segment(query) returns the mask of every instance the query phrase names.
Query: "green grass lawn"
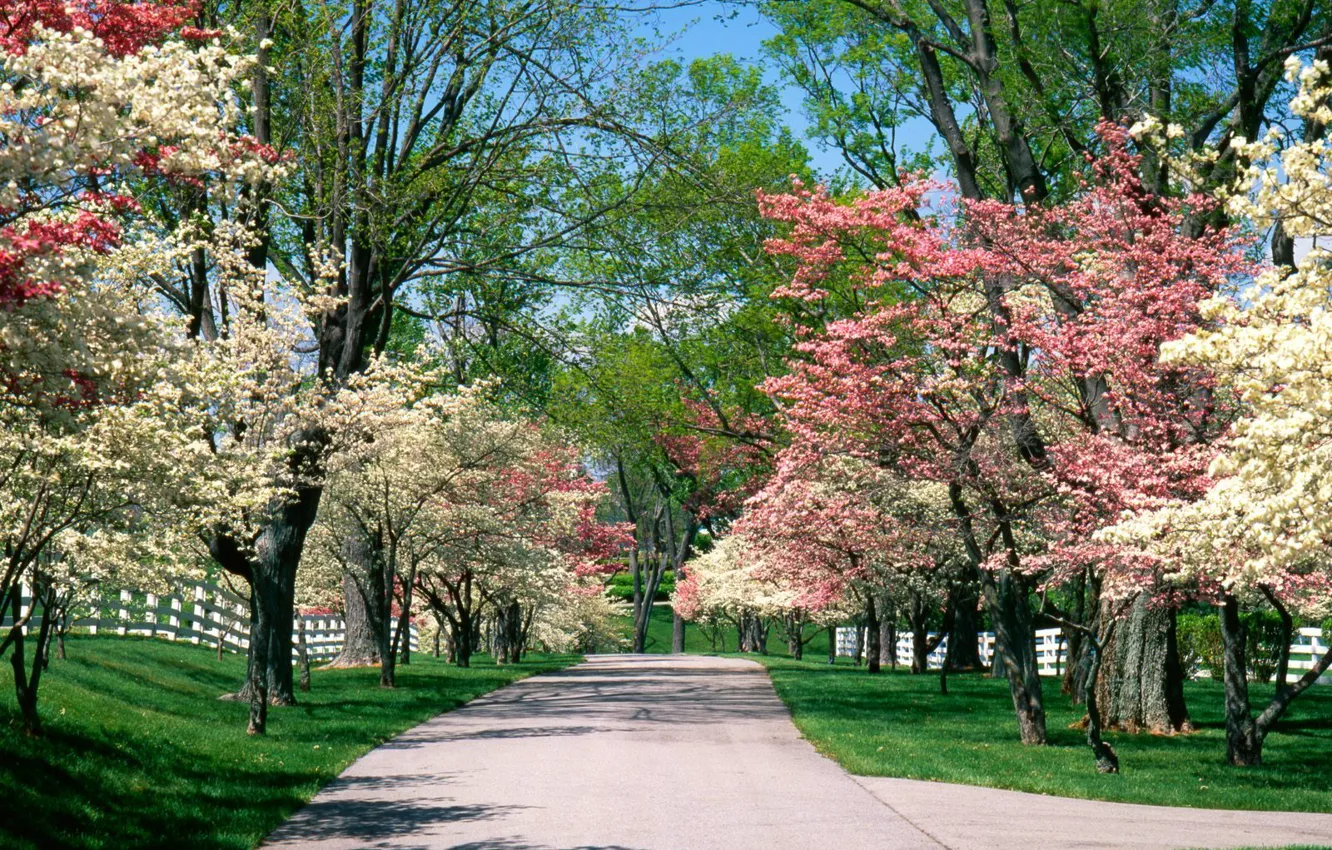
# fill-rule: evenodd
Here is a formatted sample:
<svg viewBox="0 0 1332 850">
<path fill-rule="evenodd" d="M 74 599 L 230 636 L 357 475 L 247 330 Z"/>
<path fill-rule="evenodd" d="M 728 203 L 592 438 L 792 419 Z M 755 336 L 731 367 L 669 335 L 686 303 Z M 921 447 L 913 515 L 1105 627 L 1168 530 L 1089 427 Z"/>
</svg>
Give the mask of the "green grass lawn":
<svg viewBox="0 0 1332 850">
<path fill-rule="evenodd" d="M 40 708 L 47 733 L 45 739 L 26 739 L 17 716 L 8 662 L 0 672 L 0 848 L 57 848 L 250 848 L 360 755 L 403 730 L 512 681 L 573 663 L 573 657 L 535 657 L 520 664 L 498 668 L 487 658 L 474 658 L 472 669 L 460 670 L 421 653 L 398 671 L 398 689 L 380 690 L 377 669 L 314 671 L 311 693 L 298 695 L 299 707 L 270 709 L 268 737 L 255 739 L 244 734 L 248 706 L 216 699 L 236 687 L 244 675 L 245 658 L 229 654 L 219 663 L 211 650 L 146 638 L 74 637 L 69 640 L 69 661 L 53 661 L 42 681 Z"/>
<path fill-rule="evenodd" d="M 1187 703 L 1199 732 L 1171 737 L 1112 733 L 1107 736 L 1121 757 L 1121 775 L 1097 775 L 1082 730 L 1070 727 L 1085 713 L 1058 692 L 1058 680 L 1045 679 L 1050 747 L 1026 747 L 1018 743 L 1007 683 L 976 674 L 950 676 L 950 696 L 939 695 L 937 675 L 915 677 L 900 671 L 871 676 L 856 668 L 770 658 L 764 660 L 776 688 L 804 736 L 854 774 L 945 781 L 1075 797 L 1194 807 L 1332 812 L 1332 687 L 1317 687 L 1299 698 L 1265 744 L 1263 767 L 1234 769 L 1225 763 L 1222 690 L 1215 682 L 1190 682 L 1186 687 Z M 1255 703 L 1270 696 L 1270 686 L 1253 686 Z"/>
</svg>

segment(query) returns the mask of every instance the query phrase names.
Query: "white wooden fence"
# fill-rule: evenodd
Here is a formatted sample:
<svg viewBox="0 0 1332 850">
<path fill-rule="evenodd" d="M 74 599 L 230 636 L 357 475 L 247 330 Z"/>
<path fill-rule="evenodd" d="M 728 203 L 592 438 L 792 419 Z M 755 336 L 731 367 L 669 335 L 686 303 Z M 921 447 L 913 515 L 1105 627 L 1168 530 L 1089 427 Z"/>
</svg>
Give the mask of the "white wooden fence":
<svg viewBox="0 0 1332 850">
<path fill-rule="evenodd" d="M 216 647 L 220 640 L 225 651 L 246 652 L 249 646 L 249 601 L 226 588 L 201 581 L 164 595 L 123 590 L 114 598 L 106 600 L 87 617 L 75 620 L 72 625 L 93 634 L 141 635 Z M 341 651 L 345 638 L 345 621 L 333 615 L 298 615 L 293 622 L 293 656 L 300 625 L 304 622 L 307 648 L 311 661 L 331 659 Z M 32 601 L 25 587 L 21 592 L 21 616 L 26 615 Z M 419 648 L 417 627 L 413 623 L 409 629 L 410 648 L 415 652 Z M 42 614 L 39 610 L 29 622 L 27 629 L 40 628 Z M 0 621 L 0 627 L 9 628 L 13 619 L 6 614 Z M 391 625 L 396 635 L 396 621 Z"/>
<path fill-rule="evenodd" d="M 1301 628 L 1293 638 L 1290 657 L 1291 677 L 1297 677 L 1314 666 L 1329 648 L 1329 639 L 1317 628 Z M 1035 633 L 1036 652 L 1041 675 L 1054 676 L 1061 675 L 1066 658 L 1066 648 L 1061 629 L 1039 629 Z M 838 627 L 836 631 L 836 655 L 846 657 L 854 656 L 856 635 L 854 627 Z M 896 648 L 898 664 L 911 665 L 914 642 L 912 634 L 899 632 Z M 984 632 L 977 635 L 978 646 L 982 661 L 989 666 L 994 650 L 994 633 Z M 938 647 L 928 655 L 929 669 L 940 669 L 947 649 L 948 636 L 945 636 Z M 1325 675 L 1319 680 L 1319 684 L 1332 684 L 1332 675 Z M 866 631 L 862 628 L 862 641 Z M 1207 677 L 1204 670 L 1201 675 Z"/>
</svg>

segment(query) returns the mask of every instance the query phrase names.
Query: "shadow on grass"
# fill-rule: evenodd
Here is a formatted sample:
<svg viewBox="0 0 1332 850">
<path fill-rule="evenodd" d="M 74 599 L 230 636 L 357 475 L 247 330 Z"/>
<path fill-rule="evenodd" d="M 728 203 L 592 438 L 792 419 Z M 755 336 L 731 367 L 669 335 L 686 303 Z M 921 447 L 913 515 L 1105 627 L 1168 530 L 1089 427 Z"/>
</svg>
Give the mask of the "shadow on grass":
<svg viewBox="0 0 1332 850">
<path fill-rule="evenodd" d="M 270 735 L 260 739 L 244 734 L 247 706 L 215 699 L 244 676 L 244 658 L 229 655 L 220 662 L 206 649 L 148 639 L 75 637 L 70 640 L 71 661 L 55 661 L 43 682 L 40 707 L 48 735 L 40 739 L 25 738 L 15 715 L 7 664 L 0 674 L 0 847 L 16 850 L 120 850 L 124 848 L 222 848 L 248 850 L 358 756 L 400 732 L 483 693 L 529 674 L 556 669 L 574 659 L 554 659 L 501 668 L 483 664 L 465 672 L 425 658 L 400 671 L 400 688 L 380 691 L 375 670 L 316 672 L 313 692 L 299 695 L 299 706 L 270 709 Z M 450 813 L 440 811 L 420 816 L 441 818 Z M 478 816 L 475 812 L 452 812 L 452 816 Z"/>
</svg>

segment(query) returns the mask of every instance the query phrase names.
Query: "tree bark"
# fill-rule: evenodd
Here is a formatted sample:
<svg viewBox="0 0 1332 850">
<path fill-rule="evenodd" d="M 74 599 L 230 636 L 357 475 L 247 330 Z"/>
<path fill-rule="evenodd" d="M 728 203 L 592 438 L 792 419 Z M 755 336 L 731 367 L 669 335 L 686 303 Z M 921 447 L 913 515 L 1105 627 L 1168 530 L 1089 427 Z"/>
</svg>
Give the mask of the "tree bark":
<svg viewBox="0 0 1332 850">
<path fill-rule="evenodd" d="M 210 554 L 229 571 L 246 579 L 251 590 L 251 626 L 249 664 L 245 685 L 233 698 L 253 703 L 257 683 L 261 681 L 268 701 L 275 705 L 295 705 L 292 653 L 295 612 L 295 579 L 307 533 L 315 518 L 322 491 L 319 486 L 298 486 L 294 497 L 273 508 L 254 543 L 252 556 L 241 555 L 245 548 L 228 535 L 219 535 L 209 540 Z M 314 458 L 299 452 L 288 461 L 293 469 L 303 469 L 315 462 Z M 316 444 L 320 438 L 313 434 L 305 443 Z M 263 718 L 259 718 L 256 734 L 262 734 Z"/>
<path fill-rule="evenodd" d="M 928 637 L 929 609 L 923 594 L 912 592 L 908 612 L 908 621 L 912 637 L 912 661 L 910 672 L 914 675 L 924 674 L 928 668 L 928 655 L 931 650 Z"/>
<path fill-rule="evenodd" d="M 1028 588 L 1007 569 L 1001 569 L 997 575 L 988 575 L 983 580 L 983 588 L 996 634 L 995 646 L 998 666 L 1003 670 L 1008 680 L 1022 743 L 1032 745 L 1046 744 L 1046 725 L 1041 684 L 1036 656 Z"/>
<path fill-rule="evenodd" d="M 947 665 L 954 671 L 976 671 L 984 668 L 979 649 L 978 636 L 981 624 L 978 609 L 978 594 L 971 589 L 958 593 L 952 604 L 952 627 L 946 653 Z"/>
<path fill-rule="evenodd" d="M 837 647 L 836 642 L 836 626 L 827 626 L 828 648 L 828 665 L 835 665 Z"/>
<path fill-rule="evenodd" d="M 249 717 L 247 731 L 250 735 L 265 735 L 270 682 L 267 660 L 269 656 L 273 630 L 270 622 L 273 611 L 259 599 L 261 595 L 257 587 L 253 596 L 255 600 L 255 615 L 252 620 L 252 629 L 250 641 L 251 659 L 249 666 L 250 677 L 247 685 L 249 700 Z"/>
<path fill-rule="evenodd" d="M 856 667 L 861 666 L 864 652 L 864 635 L 863 628 L 860 623 L 854 622 L 852 626 L 854 630 L 853 661 Z"/>
<path fill-rule="evenodd" d="M 1246 629 L 1240 617 L 1238 602 L 1233 596 L 1227 595 L 1222 603 L 1220 611 L 1224 666 L 1224 697 L 1228 763 L 1239 766 L 1255 766 L 1262 763 L 1262 741 L 1252 716 L 1248 690 L 1246 648 Z"/>
<path fill-rule="evenodd" d="M 794 660 L 803 660 L 804 636 L 803 632 L 804 624 L 803 617 L 798 613 L 792 612 L 785 615 L 784 626 L 787 639 L 788 653 Z"/>
<path fill-rule="evenodd" d="M 308 648 L 306 636 L 306 623 L 303 616 L 298 621 L 298 637 L 297 641 L 299 669 L 299 690 L 303 692 L 310 692 L 310 666 Z"/>
<path fill-rule="evenodd" d="M 1171 608 L 1151 605 L 1150 594 L 1143 593 L 1136 598 L 1127 613 L 1111 628 L 1114 613 L 1103 606 L 1101 616 L 1103 633 L 1108 634 L 1100 661 L 1102 674 L 1097 679 L 1097 700 L 1105 727 L 1131 732 L 1148 731 L 1154 734 L 1169 734 L 1191 730 L 1191 722 L 1184 702 L 1182 665 L 1179 657 L 1176 628 L 1176 612 Z"/>
<path fill-rule="evenodd" d="M 867 665 L 867 672 L 871 674 L 879 674 L 881 667 L 881 639 L 879 618 L 873 593 L 867 594 L 866 609 Z"/>
<path fill-rule="evenodd" d="M 897 653 L 897 613 L 896 608 L 885 595 L 880 604 L 880 657 L 881 663 L 887 663 L 895 670 L 898 664 Z"/>
<path fill-rule="evenodd" d="M 381 638 L 382 624 L 377 623 L 378 607 L 373 578 L 372 554 L 368 542 L 358 536 L 349 536 L 342 544 L 342 555 L 348 566 L 343 576 L 344 620 L 344 643 L 337 656 L 327 664 L 327 668 L 349 668 L 373 666 L 381 663 Z"/>
<path fill-rule="evenodd" d="M 1087 741 L 1092 750 L 1097 770 L 1101 773 L 1119 773 L 1119 760 L 1113 748 L 1101 738 L 1102 724 L 1096 690 L 1096 686 L 1102 659 L 1102 652 L 1095 639 L 1089 637 L 1087 641 L 1090 659 L 1088 675 L 1089 686 L 1087 690 Z M 1113 638 L 1114 622 L 1110 626 L 1110 634 L 1106 637 Z"/>
<path fill-rule="evenodd" d="M 26 640 L 21 623 L 21 595 L 15 592 L 12 596 L 12 618 L 14 624 L 11 628 L 10 640 L 11 664 L 15 686 L 15 693 L 26 735 L 30 737 L 41 737 L 44 733 L 38 710 L 38 692 L 41 676 L 44 669 L 43 649 L 47 644 L 53 618 L 44 613 L 34 645 L 34 656 L 30 668 L 25 664 Z M 31 604 L 36 607 L 40 590 L 34 582 Z"/>
</svg>

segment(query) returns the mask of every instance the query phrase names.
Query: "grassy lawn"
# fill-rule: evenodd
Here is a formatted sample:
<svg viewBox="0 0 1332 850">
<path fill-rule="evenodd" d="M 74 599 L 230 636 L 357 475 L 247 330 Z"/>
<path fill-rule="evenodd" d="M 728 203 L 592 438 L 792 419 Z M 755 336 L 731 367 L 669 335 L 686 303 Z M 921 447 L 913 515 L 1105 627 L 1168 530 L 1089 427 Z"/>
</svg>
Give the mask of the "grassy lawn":
<svg viewBox="0 0 1332 850">
<path fill-rule="evenodd" d="M 1112 733 L 1108 736 L 1121 758 L 1122 774 L 1110 777 L 1096 774 L 1081 730 L 1070 727 L 1084 715 L 1058 692 L 1057 680 L 1045 680 L 1050 746 L 1035 748 L 1019 745 L 1006 683 L 974 674 L 950 677 L 950 696 L 939 696 L 937 675 L 914 677 L 902 672 L 887 672 L 874 677 L 854 668 L 770 658 L 764 660 L 779 695 L 791 709 L 796 726 L 818 748 L 855 774 L 937 780 L 1083 798 L 1193 807 L 1332 812 L 1332 687 L 1319 687 L 1299 698 L 1265 744 L 1263 767 L 1242 769 L 1226 766 L 1221 686 L 1211 682 L 1194 682 L 1186 686 L 1187 702 L 1198 733 L 1172 737 Z M 1254 685 L 1255 703 L 1270 696 L 1270 687 Z"/>
<path fill-rule="evenodd" d="M 250 848 L 357 757 L 401 731 L 512 681 L 573 663 L 573 657 L 535 657 L 518 665 L 498 668 L 486 658 L 474 658 L 472 669 L 461 671 L 420 653 L 398 671 L 398 689 L 379 690 L 377 670 L 314 671 L 311 693 L 298 695 L 301 706 L 270 709 L 268 737 L 256 739 L 245 735 L 246 705 L 219 701 L 216 696 L 236 687 L 244 674 L 244 658 L 228 654 L 220 663 L 211 650 L 146 638 L 76 637 L 69 640 L 69 661 L 53 661 L 42 681 L 40 706 L 48 737 L 37 741 L 24 738 L 17 717 L 8 662 L 0 672 L 0 847 L 13 848 Z"/>
</svg>

